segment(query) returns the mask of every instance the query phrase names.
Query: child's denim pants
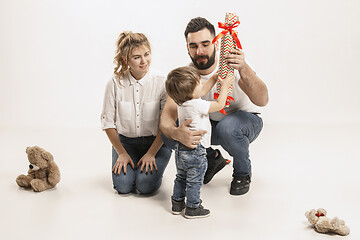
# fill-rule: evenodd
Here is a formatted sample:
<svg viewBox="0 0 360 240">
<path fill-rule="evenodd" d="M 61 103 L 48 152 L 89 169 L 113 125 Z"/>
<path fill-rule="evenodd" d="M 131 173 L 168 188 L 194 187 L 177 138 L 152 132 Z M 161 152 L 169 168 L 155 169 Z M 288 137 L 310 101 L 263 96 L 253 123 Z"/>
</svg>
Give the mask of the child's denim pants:
<svg viewBox="0 0 360 240">
<path fill-rule="evenodd" d="M 207 169 L 206 149 L 200 144 L 194 149 L 190 149 L 186 147 L 180 143 L 176 143 L 175 158 L 177 170 L 176 178 L 174 182 L 173 197 L 172 195 L 173 200 L 178 201 L 182 201 L 186 196 L 186 205 L 191 208 L 198 208 L 200 204 L 200 189 L 203 184 L 204 176 Z"/>
</svg>

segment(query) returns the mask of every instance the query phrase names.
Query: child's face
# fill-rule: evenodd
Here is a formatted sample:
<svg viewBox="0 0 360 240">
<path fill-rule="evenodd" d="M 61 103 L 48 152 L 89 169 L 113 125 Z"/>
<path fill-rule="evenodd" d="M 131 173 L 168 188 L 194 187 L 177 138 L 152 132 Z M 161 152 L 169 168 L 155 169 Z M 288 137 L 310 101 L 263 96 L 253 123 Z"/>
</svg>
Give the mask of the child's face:
<svg viewBox="0 0 360 240">
<path fill-rule="evenodd" d="M 151 53 L 149 49 L 144 45 L 141 46 L 137 48 L 135 48 L 129 58 L 129 62 L 128 63 L 131 71 L 133 75 L 142 77 L 146 74 L 149 69 L 150 64 L 151 60 Z"/>
<path fill-rule="evenodd" d="M 202 97 L 202 93 L 203 85 L 202 81 L 199 78 L 198 83 L 194 90 L 193 95 L 193 99 L 199 98 Z"/>
</svg>

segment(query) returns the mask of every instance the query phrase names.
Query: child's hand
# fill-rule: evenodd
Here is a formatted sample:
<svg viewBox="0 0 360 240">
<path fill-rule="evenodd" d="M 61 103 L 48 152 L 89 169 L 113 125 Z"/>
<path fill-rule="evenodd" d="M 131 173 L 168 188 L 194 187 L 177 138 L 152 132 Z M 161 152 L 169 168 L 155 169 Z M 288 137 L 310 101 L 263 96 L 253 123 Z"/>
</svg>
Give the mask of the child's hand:
<svg viewBox="0 0 360 240">
<path fill-rule="evenodd" d="M 227 87 L 227 88 L 231 86 L 231 85 L 234 81 L 234 76 L 227 74 L 226 78 L 222 80 L 219 78 L 220 81 L 222 86 Z"/>
</svg>

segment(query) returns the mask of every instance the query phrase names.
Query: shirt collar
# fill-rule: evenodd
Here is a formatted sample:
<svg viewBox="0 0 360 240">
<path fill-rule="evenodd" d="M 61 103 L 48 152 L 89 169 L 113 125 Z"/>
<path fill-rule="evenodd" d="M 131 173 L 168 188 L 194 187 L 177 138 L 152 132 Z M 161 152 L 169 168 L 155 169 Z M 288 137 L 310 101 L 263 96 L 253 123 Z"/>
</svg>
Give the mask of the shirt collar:
<svg viewBox="0 0 360 240">
<path fill-rule="evenodd" d="M 128 75 L 129 83 L 130 86 L 136 83 L 138 83 L 142 86 L 146 83 L 149 77 L 149 72 L 151 70 L 148 70 L 148 71 L 145 75 L 144 77 L 139 80 L 136 80 L 132 75 L 130 72 L 131 71 L 128 71 Z"/>
</svg>

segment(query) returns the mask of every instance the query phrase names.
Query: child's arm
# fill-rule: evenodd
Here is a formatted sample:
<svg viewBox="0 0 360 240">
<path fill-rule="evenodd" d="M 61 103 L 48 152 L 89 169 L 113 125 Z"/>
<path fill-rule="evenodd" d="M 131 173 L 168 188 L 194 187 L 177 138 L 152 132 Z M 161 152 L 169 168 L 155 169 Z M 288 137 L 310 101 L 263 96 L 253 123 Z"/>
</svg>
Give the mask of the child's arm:
<svg viewBox="0 0 360 240">
<path fill-rule="evenodd" d="M 222 85 L 221 90 L 219 96 L 216 100 L 217 101 L 212 101 L 210 105 L 209 112 L 210 113 L 219 111 L 224 108 L 226 101 L 228 93 L 228 88 L 230 87 L 234 80 L 234 76 L 228 76 L 222 81 L 221 82 Z"/>
<path fill-rule="evenodd" d="M 218 77 L 218 75 L 216 72 L 211 78 L 204 82 L 202 89 L 201 97 L 206 95 L 212 88 L 217 81 Z"/>
</svg>

